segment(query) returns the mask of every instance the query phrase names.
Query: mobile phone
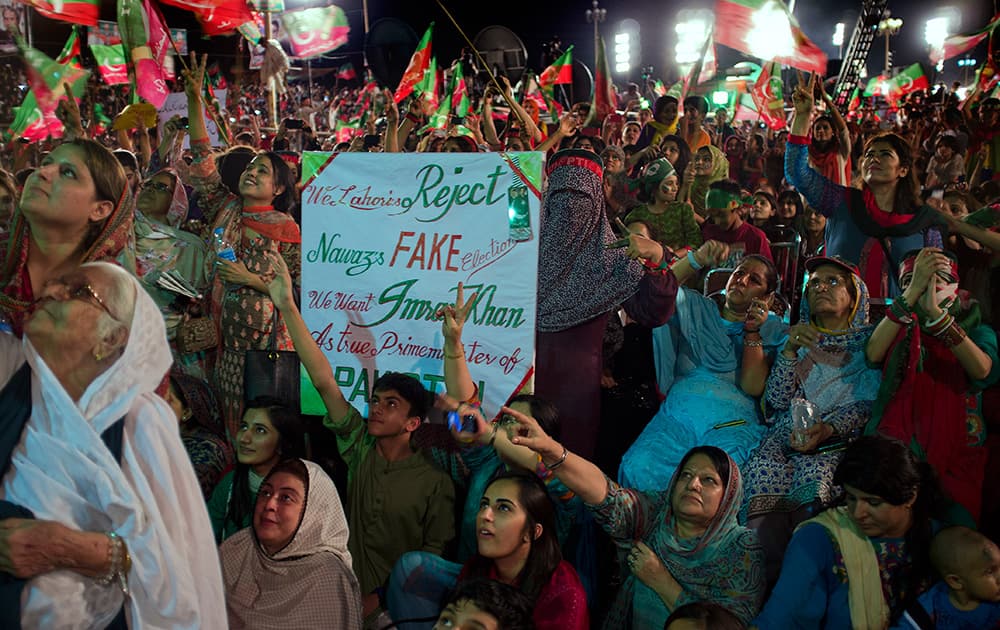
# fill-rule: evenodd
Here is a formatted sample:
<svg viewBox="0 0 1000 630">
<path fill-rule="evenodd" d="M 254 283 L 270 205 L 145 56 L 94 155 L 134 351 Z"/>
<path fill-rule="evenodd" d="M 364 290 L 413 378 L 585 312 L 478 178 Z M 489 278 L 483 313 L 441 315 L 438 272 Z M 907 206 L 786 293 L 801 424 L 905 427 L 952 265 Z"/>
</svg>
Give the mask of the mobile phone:
<svg viewBox="0 0 1000 630">
<path fill-rule="evenodd" d="M 304 125 L 303 121 L 298 119 L 292 118 L 285 118 L 285 129 L 301 129 Z"/>
<path fill-rule="evenodd" d="M 188 117 L 181 117 L 178 122 L 185 129 L 189 127 L 189 121 Z"/>
<path fill-rule="evenodd" d="M 476 416 L 471 414 L 461 415 L 456 411 L 448 411 L 447 418 L 447 422 L 449 429 L 458 432 L 471 433 L 475 433 L 477 428 L 476 420 Z"/>
<path fill-rule="evenodd" d="M 366 149 L 379 146 L 381 140 L 379 135 L 375 134 L 366 134 L 364 137 L 364 142 L 363 147 Z"/>
</svg>

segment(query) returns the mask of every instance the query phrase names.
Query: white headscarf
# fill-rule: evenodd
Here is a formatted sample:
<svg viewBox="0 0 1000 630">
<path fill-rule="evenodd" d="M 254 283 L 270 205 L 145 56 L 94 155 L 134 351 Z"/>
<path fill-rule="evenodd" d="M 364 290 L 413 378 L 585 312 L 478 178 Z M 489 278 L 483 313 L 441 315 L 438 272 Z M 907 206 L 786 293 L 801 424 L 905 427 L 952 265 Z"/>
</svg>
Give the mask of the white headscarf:
<svg viewBox="0 0 1000 630">
<path fill-rule="evenodd" d="M 133 563 L 128 577 L 131 597 L 126 606 L 130 627 L 225 628 L 221 574 L 209 520 L 194 471 L 179 436 L 176 418 L 166 402 L 154 393 L 172 363 L 163 320 L 153 300 L 130 274 L 109 263 L 94 263 L 132 285 L 136 298 L 128 342 L 121 357 L 88 386 L 77 403 L 72 400 L 26 335 L 20 345 L 32 372 L 32 412 L 2 483 L 3 498 L 31 510 L 38 519 L 52 520 L 74 529 L 91 532 L 114 531 L 126 542 Z M 23 627 L 105 628 L 124 602 L 118 585 L 106 586 L 72 571 L 60 570 L 30 579 L 22 612 Z M 102 433 L 123 416 L 125 420 L 121 463 L 117 462 L 100 437 Z"/>
<path fill-rule="evenodd" d="M 306 467 L 309 479 L 304 510 L 298 529 L 289 543 L 272 556 L 267 555 L 258 543 L 251 527 L 242 530 L 225 541 L 220 549 L 223 567 L 230 624 L 232 628 L 290 627 L 295 628 L 361 628 L 360 588 L 351 568 L 351 557 L 347 547 L 349 535 L 348 525 L 336 487 L 321 467 L 312 462 L 301 460 Z"/>
</svg>

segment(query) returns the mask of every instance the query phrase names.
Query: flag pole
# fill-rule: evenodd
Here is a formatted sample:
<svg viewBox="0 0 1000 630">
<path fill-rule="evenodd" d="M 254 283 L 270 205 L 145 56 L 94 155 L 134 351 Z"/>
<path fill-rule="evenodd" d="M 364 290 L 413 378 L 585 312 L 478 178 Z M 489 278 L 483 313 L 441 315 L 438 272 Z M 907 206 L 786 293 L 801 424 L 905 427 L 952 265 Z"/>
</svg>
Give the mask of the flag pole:
<svg viewBox="0 0 1000 630">
<path fill-rule="evenodd" d="M 438 5 L 448 18 L 480 62 L 488 76 L 491 82 L 497 89 L 499 93 L 507 104 L 511 111 L 518 119 L 523 128 L 526 123 L 522 118 L 519 112 L 507 98 L 505 91 L 500 85 L 478 50 L 445 6 L 441 0 L 436 0 Z"/>
</svg>

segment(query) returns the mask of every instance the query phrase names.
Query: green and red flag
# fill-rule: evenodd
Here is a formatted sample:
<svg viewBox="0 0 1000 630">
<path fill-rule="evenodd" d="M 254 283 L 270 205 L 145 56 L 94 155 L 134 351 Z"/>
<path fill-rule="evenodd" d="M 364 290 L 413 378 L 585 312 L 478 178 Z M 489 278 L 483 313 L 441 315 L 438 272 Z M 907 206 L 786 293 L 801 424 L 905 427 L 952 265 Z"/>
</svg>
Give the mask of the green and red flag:
<svg viewBox="0 0 1000 630">
<path fill-rule="evenodd" d="M 206 74 L 208 82 L 213 89 L 228 89 L 228 84 L 225 75 L 221 70 L 218 61 L 213 61 L 206 69 Z"/>
<path fill-rule="evenodd" d="M 334 5 L 329 5 L 301 10 L 281 12 L 281 17 L 294 56 L 302 59 L 311 58 L 338 48 L 347 42 L 350 29 L 346 15 L 342 9 Z"/>
<path fill-rule="evenodd" d="M 432 34 L 434 22 L 431 22 L 418 44 L 416 49 L 412 55 L 408 65 L 394 94 L 394 99 L 397 104 L 413 92 L 416 85 L 424 80 L 431 63 Z"/>
<path fill-rule="evenodd" d="M 657 79 L 654 84 L 652 89 L 654 94 L 658 96 L 663 96 L 667 94 L 667 88 L 661 79 Z"/>
<path fill-rule="evenodd" d="M 436 57 L 432 56 L 421 81 L 413 86 L 413 93 L 425 102 L 425 111 L 437 109 L 440 103 L 439 87 L 442 83 L 441 77 L 438 71 Z"/>
<path fill-rule="evenodd" d="M 861 97 L 861 93 L 859 88 L 855 87 L 853 91 L 849 100 L 848 107 L 848 113 L 856 110 L 860 107 Z"/>
<path fill-rule="evenodd" d="M 105 132 L 113 123 L 112 119 L 105 113 L 103 106 L 99 103 L 94 103 L 94 137 L 99 136 Z"/>
<path fill-rule="evenodd" d="M 890 103 L 898 102 L 904 95 L 920 90 L 927 89 L 930 85 L 920 63 L 913 63 L 887 82 L 888 86 L 888 94 L 884 95 Z"/>
<path fill-rule="evenodd" d="M 100 74 L 107 85 L 127 84 L 129 81 L 125 53 L 121 44 L 108 45 L 92 44 L 90 47 L 97 62 Z"/>
<path fill-rule="evenodd" d="M 456 116 L 463 118 L 467 115 L 471 107 L 471 102 L 468 93 L 468 89 L 464 78 L 463 69 L 463 65 L 460 61 L 455 64 L 455 69 L 452 77 L 451 102 Z"/>
<path fill-rule="evenodd" d="M 75 28 L 58 58 L 54 60 L 38 50 L 28 46 L 18 37 L 18 43 L 25 61 L 25 70 L 30 89 L 21 106 L 15 109 L 15 117 L 8 131 L 11 136 L 22 137 L 32 141 L 42 140 L 50 136 L 62 137 L 63 125 L 54 114 L 59 101 L 66 98 L 64 84 L 69 84 L 72 93 L 77 100 L 84 94 L 89 73 L 80 66 L 77 60 L 79 53 L 79 39 Z"/>
<path fill-rule="evenodd" d="M 816 72 L 822 76 L 826 74 L 827 57 L 818 46 L 808 39 L 781 0 L 717 0 L 715 7 L 715 39 L 718 43 L 751 55 L 807 71 Z"/>
<path fill-rule="evenodd" d="M 349 61 L 338 68 L 336 75 L 337 80 L 352 80 L 357 78 L 357 74 L 353 66 Z"/>
<path fill-rule="evenodd" d="M 600 126 L 606 116 L 616 111 L 617 105 L 617 96 L 611 78 L 603 38 L 598 38 L 597 67 L 594 78 L 594 94 L 586 126 Z"/>
<path fill-rule="evenodd" d="M 763 63 L 762 69 L 756 81 L 749 91 L 762 121 L 766 123 L 770 129 L 777 130 L 785 128 L 786 122 L 782 89 L 783 85 L 780 76 L 780 67 L 776 62 Z"/>
<path fill-rule="evenodd" d="M 571 44 L 563 54 L 544 70 L 538 78 L 539 87 L 544 90 L 554 85 L 572 83 L 572 53 L 573 47 Z"/>
<path fill-rule="evenodd" d="M 684 76 L 674 83 L 665 91 L 664 95 L 673 97 L 673 98 L 677 99 L 678 103 L 682 103 L 687 93 L 687 85 L 688 77 Z"/>
<path fill-rule="evenodd" d="M 198 20 L 202 28 L 203 35 L 207 37 L 229 34 L 239 29 L 248 29 L 255 32 L 255 35 L 244 35 L 254 40 L 260 37 L 259 30 L 255 31 L 254 18 L 246 0 L 160 0 L 161 3 L 173 6 L 193 12 Z"/>
<path fill-rule="evenodd" d="M 945 39 L 942 47 L 931 46 L 930 59 L 935 64 L 954 57 L 970 50 L 978 45 L 1000 26 L 1000 11 L 983 28 L 973 33 L 965 35 L 954 35 Z"/>
<path fill-rule="evenodd" d="M 453 93 L 449 90 L 437 108 L 428 118 L 428 123 L 418 131 L 422 134 L 428 131 L 438 129 L 446 129 L 450 121 L 451 114 Z"/>
<path fill-rule="evenodd" d="M 352 138 L 358 135 L 360 128 L 360 119 L 351 121 L 337 120 L 335 132 L 337 142 L 350 142 Z"/>
<path fill-rule="evenodd" d="M 34 8 L 42 15 L 51 19 L 89 26 L 97 27 L 100 7 L 100 0 L 19 0 L 23 3 Z"/>
</svg>

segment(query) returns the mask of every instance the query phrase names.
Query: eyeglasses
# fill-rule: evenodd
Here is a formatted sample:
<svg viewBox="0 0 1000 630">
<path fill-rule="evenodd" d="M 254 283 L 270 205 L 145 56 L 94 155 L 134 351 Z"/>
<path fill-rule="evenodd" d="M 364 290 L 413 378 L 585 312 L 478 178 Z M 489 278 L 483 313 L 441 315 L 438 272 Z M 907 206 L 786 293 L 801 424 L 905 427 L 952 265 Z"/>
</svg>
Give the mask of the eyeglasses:
<svg viewBox="0 0 1000 630">
<path fill-rule="evenodd" d="M 831 290 L 844 284 L 843 280 L 837 277 L 821 278 L 814 277 L 807 282 L 807 289 L 813 291 L 817 290 L 819 287 L 824 286 Z"/>
<path fill-rule="evenodd" d="M 82 284 L 76 287 L 67 287 L 67 293 L 70 299 L 86 301 L 99 307 L 113 319 L 116 321 L 120 321 L 110 310 L 104 301 L 90 284 Z"/>
<path fill-rule="evenodd" d="M 142 189 L 151 189 L 157 192 L 165 194 L 169 194 L 172 192 L 170 186 L 164 183 L 151 180 L 147 180 L 141 184 Z"/>
</svg>

